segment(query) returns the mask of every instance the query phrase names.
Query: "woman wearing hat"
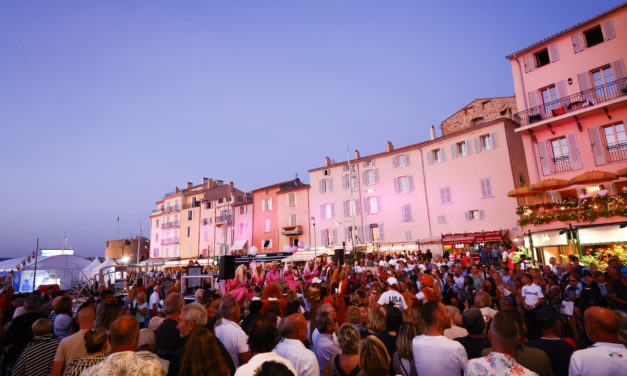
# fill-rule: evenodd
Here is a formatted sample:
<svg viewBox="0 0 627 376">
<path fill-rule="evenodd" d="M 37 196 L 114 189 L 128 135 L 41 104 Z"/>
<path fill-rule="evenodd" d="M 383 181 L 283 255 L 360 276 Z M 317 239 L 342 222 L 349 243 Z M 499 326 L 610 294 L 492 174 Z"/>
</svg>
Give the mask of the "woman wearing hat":
<svg viewBox="0 0 627 376">
<path fill-rule="evenodd" d="M 281 275 L 278 269 L 279 264 L 275 261 L 274 260 L 271 264 L 271 270 L 267 272 L 266 277 L 266 284 L 274 283 L 276 282 L 280 282 L 281 280 Z"/>
</svg>

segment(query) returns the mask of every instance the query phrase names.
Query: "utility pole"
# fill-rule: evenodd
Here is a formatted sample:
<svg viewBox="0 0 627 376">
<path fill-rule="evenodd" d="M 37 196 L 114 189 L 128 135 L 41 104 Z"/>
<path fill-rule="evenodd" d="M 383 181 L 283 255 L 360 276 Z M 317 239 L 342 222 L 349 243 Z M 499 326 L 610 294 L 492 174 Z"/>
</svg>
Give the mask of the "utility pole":
<svg viewBox="0 0 627 376">
<path fill-rule="evenodd" d="M 142 232 L 141 219 L 139 222 L 139 233 L 137 239 L 137 257 L 136 261 L 137 271 L 137 278 L 139 278 L 140 274 L 140 268 L 139 264 L 140 260 L 140 256 L 141 238 Z"/>
<path fill-rule="evenodd" d="M 316 236 L 315 221 L 315 217 L 311 217 L 314 233 L 314 257 L 316 263 L 317 261 L 317 251 Z"/>
</svg>

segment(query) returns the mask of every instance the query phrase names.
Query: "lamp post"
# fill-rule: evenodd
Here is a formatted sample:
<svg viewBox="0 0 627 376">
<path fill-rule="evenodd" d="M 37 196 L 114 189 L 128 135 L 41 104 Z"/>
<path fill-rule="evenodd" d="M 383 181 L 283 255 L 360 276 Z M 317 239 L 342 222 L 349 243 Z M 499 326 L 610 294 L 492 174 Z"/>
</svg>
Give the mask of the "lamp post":
<svg viewBox="0 0 627 376">
<path fill-rule="evenodd" d="M 311 217 L 312 224 L 313 228 L 314 236 L 314 259 L 317 263 L 317 245 L 316 236 L 315 221 L 315 217 Z"/>
</svg>

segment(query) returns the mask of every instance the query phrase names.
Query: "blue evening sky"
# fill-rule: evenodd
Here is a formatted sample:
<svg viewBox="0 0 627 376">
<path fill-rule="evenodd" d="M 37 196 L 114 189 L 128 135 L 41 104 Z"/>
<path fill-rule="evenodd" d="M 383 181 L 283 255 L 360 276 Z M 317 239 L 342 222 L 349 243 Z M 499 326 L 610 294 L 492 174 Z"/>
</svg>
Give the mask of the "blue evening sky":
<svg viewBox="0 0 627 376">
<path fill-rule="evenodd" d="M 198 184 L 203 176 L 233 182 L 245 191 L 300 176 L 308 181 L 307 170 L 321 166 L 324 156 L 344 160 L 348 144 L 365 155 L 383 151 L 387 139 L 400 146 L 428 139 L 430 125 L 439 123 L 475 98 L 513 95 L 511 68 L 504 56 L 617 5 L 620 1 L 389 1 L 53 1 L 4 1 L 0 3 L 0 198 L 0 257 L 16 257 L 29 255 L 39 235 L 42 247 L 60 247 L 66 232 L 69 244 L 81 255 L 104 255 L 105 241 L 115 238 L 116 218 L 120 216 L 119 238 L 136 234 L 141 220 L 145 233 L 149 227 L 148 215 L 162 195 L 190 180 Z"/>
</svg>

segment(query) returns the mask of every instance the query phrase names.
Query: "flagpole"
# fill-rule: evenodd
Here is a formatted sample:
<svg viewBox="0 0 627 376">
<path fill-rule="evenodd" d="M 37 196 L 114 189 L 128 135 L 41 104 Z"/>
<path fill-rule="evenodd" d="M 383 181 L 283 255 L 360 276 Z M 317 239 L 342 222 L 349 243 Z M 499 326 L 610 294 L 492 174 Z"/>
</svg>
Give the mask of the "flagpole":
<svg viewBox="0 0 627 376">
<path fill-rule="evenodd" d="M 139 222 L 139 232 L 137 240 L 137 255 L 136 262 L 137 270 L 137 274 L 136 278 L 139 278 L 140 272 L 140 268 L 139 264 L 140 260 L 140 247 L 141 241 L 140 243 L 142 230 L 141 223 L 141 219 Z"/>
<path fill-rule="evenodd" d="M 36 247 L 35 260 L 34 272 L 33 281 L 33 293 L 36 289 L 36 281 L 37 267 L 39 248 L 39 238 L 37 237 Z"/>
</svg>

